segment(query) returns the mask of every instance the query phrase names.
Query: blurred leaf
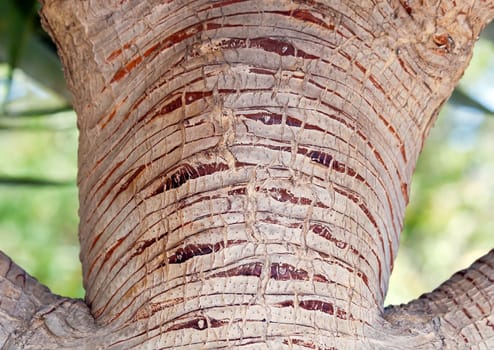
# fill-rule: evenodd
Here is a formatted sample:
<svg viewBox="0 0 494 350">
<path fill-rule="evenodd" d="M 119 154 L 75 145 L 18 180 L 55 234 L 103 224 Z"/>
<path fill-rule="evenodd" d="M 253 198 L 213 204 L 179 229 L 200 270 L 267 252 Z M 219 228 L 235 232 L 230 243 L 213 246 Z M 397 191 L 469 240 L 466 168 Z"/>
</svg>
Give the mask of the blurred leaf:
<svg viewBox="0 0 494 350">
<path fill-rule="evenodd" d="M 43 38 L 36 36 L 32 36 L 27 40 L 26 52 L 30 54 L 22 55 L 19 61 L 19 68 L 23 70 L 30 77 L 40 83 L 45 87 L 53 91 L 66 100 L 66 104 L 71 105 L 71 96 L 66 84 L 60 61 L 56 53 Z"/>
<path fill-rule="evenodd" d="M 37 187 L 52 186 L 74 186 L 76 181 L 59 181 L 55 180 L 34 178 L 24 177 L 16 177 L 0 176 L 0 186 L 33 186 Z"/>
<path fill-rule="evenodd" d="M 491 22 L 482 32 L 481 37 L 494 43 L 494 22 Z"/>
<path fill-rule="evenodd" d="M 32 16 L 33 12 L 35 12 L 39 9 L 40 5 L 38 1 L 36 0 L 10 0 L 11 3 L 16 7 L 19 12 L 23 14 L 23 16 L 28 17 Z"/>
<path fill-rule="evenodd" d="M 2 116 L 0 113 L 0 130 L 8 130 L 19 131 L 23 130 L 30 131 L 58 131 L 73 130 L 77 128 L 76 123 L 75 116 L 72 110 L 67 107 L 54 108 L 46 110 L 32 110 L 17 112 L 10 113 Z"/>
<path fill-rule="evenodd" d="M 26 71 L 16 70 L 13 83 L 13 88 L 8 105 L 4 106 L 4 110 L 0 112 L 0 123 L 4 119 L 3 125 L 9 122 L 9 119 L 22 119 L 35 118 L 50 119 L 49 117 L 71 110 L 67 100 L 47 88 L 46 84 L 41 84 L 30 76 Z M 5 81 L 5 77 L 7 69 L 7 64 L 0 64 L 0 80 Z M 43 74 L 50 74 L 50 70 L 46 71 L 42 64 L 39 68 Z M 67 124 L 61 119 L 59 119 L 63 125 Z M 58 67 L 58 62 L 56 62 L 55 69 Z"/>
<path fill-rule="evenodd" d="M 8 101 L 10 94 L 14 69 L 18 66 L 19 60 L 26 45 L 28 39 L 33 29 L 33 19 L 36 13 L 37 5 L 35 0 L 3 0 L 0 5 L 0 37 L 6 48 L 6 58 L 9 68 L 7 74 L 7 92 L 5 96 L 4 105 Z"/>
<path fill-rule="evenodd" d="M 41 27 L 37 12 L 40 5 L 37 0 L 0 0 L 0 62 L 8 62 L 8 69 L 5 82 L 6 92 L 2 105 L 5 109 L 11 94 L 14 70 L 18 68 L 47 88 L 55 92 L 66 100 L 70 105 L 71 96 L 67 89 L 60 62 L 56 52 L 56 48 Z"/>
<path fill-rule="evenodd" d="M 472 108 L 480 111 L 487 115 L 493 115 L 494 111 L 490 109 L 467 94 L 462 91 L 462 90 L 458 88 L 454 90 L 454 91 L 449 101 L 452 104 L 456 106 Z"/>
<path fill-rule="evenodd" d="M 11 117 L 20 118 L 25 118 L 29 117 L 30 118 L 35 117 L 48 118 L 52 117 L 58 113 L 72 111 L 72 108 L 69 106 L 59 106 L 61 107 L 56 107 L 48 109 L 44 109 L 40 110 L 32 109 L 25 111 L 19 112 L 13 111 L 8 111 L 2 116 L 0 116 L 0 122 L 2 118 L 13 118 Z"/>
<path fill-rule="evenodd" d="M 75 126 L 67 125 L 69 126 L 59 126 L 37 125 L 22 125 L 17 124 L 13 125 L 8 125 L 2 124 L 1 119 L 0 121 L 0 131 L 31 131 L 35 132 L 44 131 L 67 131 L 75 129 Z"/>
</svg>

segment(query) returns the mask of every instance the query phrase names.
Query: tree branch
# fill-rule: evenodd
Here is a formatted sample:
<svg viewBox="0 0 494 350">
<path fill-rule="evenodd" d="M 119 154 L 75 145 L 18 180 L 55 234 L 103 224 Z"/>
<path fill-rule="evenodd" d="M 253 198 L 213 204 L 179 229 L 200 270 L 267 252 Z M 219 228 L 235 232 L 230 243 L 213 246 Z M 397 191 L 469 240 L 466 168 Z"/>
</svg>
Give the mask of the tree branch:
<svg viewBox="0 0 494 350">
<path fill-rule="evenodd" d="M 51 293 L 49 289 L 41 284 L 18 266 L 6 255 L 0 251 L 0 321 L 0 349 L 50 349 L 54 348 L 75 349 L 83 349 L 88 337 L 95 334 L 96 326 L 87 306 L 80 300 L 65 298 Z"/>
<path fill-rule="evenodd" d="M 435 333 L 435 339 L 440 341 L 442 348 L 453 349 L 473 348 L 484 349 L 494 349 L 494 249 L 487 254 L 480 258 L 467 269 L 456 273 L 452 277 L 430 293 L 425 294 L 416 300 L 404 305 L 388 307 L 385 311 L 385 319 L 402 330 L 407 329 L 414 331 L 422 331 L 427 330 Z"/>
</svg>

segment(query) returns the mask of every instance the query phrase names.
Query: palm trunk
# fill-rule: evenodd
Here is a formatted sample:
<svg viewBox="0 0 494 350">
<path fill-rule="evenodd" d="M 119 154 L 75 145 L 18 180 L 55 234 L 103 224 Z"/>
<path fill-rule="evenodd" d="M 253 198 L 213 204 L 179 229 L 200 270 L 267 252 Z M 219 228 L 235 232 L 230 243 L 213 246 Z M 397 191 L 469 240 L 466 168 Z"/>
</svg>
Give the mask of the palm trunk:
<svg viewBox="0 0 494 350">
<path fill-rule="evenodd" d="M 399 241 L 412 173 L 424 140 L 441 106 L 450 94 L 470 59 L 473 42 L 484 25 L 494 16 L 493 1 L 478 1 L 473 5 L 449 1 L 420 5 L 413 1 L 370 2 L 264 1 L 153 1 L 93 2 L 44 0 L 44 22 L 58 44 L 72 92 L 81 134 L 79 152 L 80 236 L 86 303 L 94 319 L 85 317 L 84 306 L 75 303 L 78 313 L 56 313 L 70 324 L 73 316 L 87 324 L 86 331 L 56 333 L 56 322 L 44 323 L 51 332 L 35 334 L 55 338 L 66 348 L 81 346 L 81 339 L 104 348 L 217 349 L 407 349 L 494 345 L 492 306 L 494 252 L 433 293 L 405 307 L 383 310 L 383 303 Z M 11 337 L 9 341 L 32 344 L 34 337 Z M 473 303 L 475 292 L 484 296 L 477 309 Z M 470 303 L 461 299 L 467 282 Z M 449 302 L 465 305 L 451 307 Z"/>
</svg>

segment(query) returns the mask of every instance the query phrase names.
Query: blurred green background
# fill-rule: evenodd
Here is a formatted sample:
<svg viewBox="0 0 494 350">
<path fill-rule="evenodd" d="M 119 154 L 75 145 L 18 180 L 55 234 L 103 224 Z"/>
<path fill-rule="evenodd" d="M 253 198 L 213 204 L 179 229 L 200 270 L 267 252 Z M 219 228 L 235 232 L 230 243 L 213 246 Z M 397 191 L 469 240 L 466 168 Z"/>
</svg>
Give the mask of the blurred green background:
<svg viewBox="0 0 494 350">
<path fill-rule="evenodd" d="M 77 170 L 77 134 L 75 114 L 70 108 L 70 100 L 53 44 L 40 28 L 37 15 L 38 3 L 32 0 L 0 0 L 0 248 L 17 263 L 56 293 L 76 297 L 83 297 L 79 258 L 76 174 Z M 406 223 L 386 303 L 402 303 L 431 290 L 457 270 L 465 268 L 494 246 L 494 115 L 494 27 L 490 26 L 477 44 L 473 61 L 449 103 L 443 110 L 427 142 L 420 159 L 411 189 L 411 199 L 406 216 Z"/>
</svg>

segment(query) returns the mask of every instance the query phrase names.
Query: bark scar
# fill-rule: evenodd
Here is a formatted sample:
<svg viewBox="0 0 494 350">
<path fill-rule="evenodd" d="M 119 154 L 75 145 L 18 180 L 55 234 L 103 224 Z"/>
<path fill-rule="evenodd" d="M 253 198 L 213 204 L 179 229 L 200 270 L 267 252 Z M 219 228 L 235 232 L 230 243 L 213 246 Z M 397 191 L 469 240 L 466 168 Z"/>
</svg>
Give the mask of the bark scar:
<svg viewBox="0 0 494 350">
<path fill-rule="evenodd" d="M 443 55 L 452 52 L 452 51 L 455 47 L 455 42 L 451 36 L 447 33 L 441 33 L 443 34 L 434 35 L 433 40 L 437 47 L 436 52 L 437 52 L 441 55 Z"/>
</svg>

